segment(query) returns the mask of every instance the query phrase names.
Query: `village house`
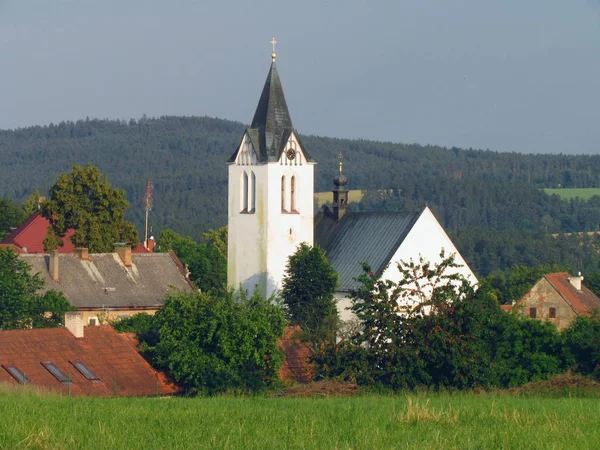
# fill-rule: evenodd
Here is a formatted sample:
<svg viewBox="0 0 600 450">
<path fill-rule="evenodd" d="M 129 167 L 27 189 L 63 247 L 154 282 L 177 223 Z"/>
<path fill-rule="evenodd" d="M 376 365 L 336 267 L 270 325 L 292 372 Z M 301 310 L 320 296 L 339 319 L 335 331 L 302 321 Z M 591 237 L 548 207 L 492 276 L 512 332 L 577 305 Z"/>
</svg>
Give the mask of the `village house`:
<svg viewBox="0 0 600 450">
<path fill-rule="evenodd" d="M 582 284 L 583 278 L 580 274 L 574 277 L 566 272 L 560 272 L 544 275 L 513 307 L 519 310 L 526 316 L 532 319 L 548 321 L 553 324 L 559 329 L 563 329 L 569 326 L 576 316 L 583 315 L 589 315 L 594 310 L 600 311 L 600 299 Z"/>
<path fill-rule="evenodd" d="M 179 291 L 190 292 L 194 289 L 185 268 L 173 252 L 165 253 L 133 253 L 129 246 L 117 247 L 115 252 L 91 254 L 84 248 L 79 248 L 69 255 L 52 251 L 47 254 L 20 253 L 19 257 L 30 265 L 32 274 L 38 273 L 44 282 L 44 291 L 51 290 L 62 292 L 66 299 L 80 312 L 86 325 L 98 325 L 107 321 L 124 318 L 142 312 L 153 315 L 163 306 L 166 294 Z"/>
<path fill-rule="evenodd" d="M 73 396 L 147 396 L 173 394 L 178 391 L 177 387 L 168 381 L 164 374 L 153 369 L 136 350 L 137 341 L 127 333 L 119 334 L 108 325 L 93 327 L 84 327 L 83 314 L 79 312 L 66 313 L 65 327 L 54 328 L 0 331 L 0 384 L 27 385 Z"/>
<path fill-rule="evenodd" d="M 38 212 L 33 212 L 21 225 L 15 229 L 0 242 L 0 247 L 8 247 L 17 253 L 30 253 L 34 254 L 45 253 L 43 242 L 44 242 L 50 222 Z M 70 229 L 66 233 L 62 240 L 62 246 L 57 247 L 58 253 L 74 253 L 75 247 L 69 238 L 74 235 L 74 230 Z M 133 250 L 133 253 L 148 253 L 153 251 L 155 242 L 152 237 L 147 248 L 140 244 Z"/>
</svg>

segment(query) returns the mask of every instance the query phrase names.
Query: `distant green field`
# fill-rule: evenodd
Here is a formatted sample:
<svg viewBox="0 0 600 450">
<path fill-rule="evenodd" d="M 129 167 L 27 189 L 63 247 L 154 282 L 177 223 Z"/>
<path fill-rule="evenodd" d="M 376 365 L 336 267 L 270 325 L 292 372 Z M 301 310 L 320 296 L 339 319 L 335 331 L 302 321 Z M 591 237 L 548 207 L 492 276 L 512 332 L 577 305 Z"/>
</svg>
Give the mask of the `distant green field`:
<svg viewBox="0 0 600 450">
<path fill-rule="evenodd" d="M 578 197 L 582 199 L 586 200 L 596 195 L 600 195 L 600 188 L 561 188 L 557 189 L 543 189 L 549 195 L 555 194 L 559 195 L 562 199 L 569 200 Z"/>
<path fill-rule="evenodd" d="M 320 206 L 327 202 L 333 202 L 333 194 L 330 190 L 329 192 L 318 192 L 313 195 L 317 200 L 318 206 Z M 358 202 L 362 199 L 363 195 L 362 190 L 349 190 L 348 201 L 351 202 Z"/>
<path fill-rule="evenodd" d="M 520 397 L 492 394 L 454 394 L 378 396 L 368 395 L 349 398 L 305 398 L 301 399 L 258 397 L 168 398 L 73 398 L 0 391 L 0 449 L 178 449 L 201 448 L 250 449 L 485 449 L 517 448 L 538 449 L 596 449 L 600 442 L 600 404 L 597 398 L 549 397 Z"/>
</svg>

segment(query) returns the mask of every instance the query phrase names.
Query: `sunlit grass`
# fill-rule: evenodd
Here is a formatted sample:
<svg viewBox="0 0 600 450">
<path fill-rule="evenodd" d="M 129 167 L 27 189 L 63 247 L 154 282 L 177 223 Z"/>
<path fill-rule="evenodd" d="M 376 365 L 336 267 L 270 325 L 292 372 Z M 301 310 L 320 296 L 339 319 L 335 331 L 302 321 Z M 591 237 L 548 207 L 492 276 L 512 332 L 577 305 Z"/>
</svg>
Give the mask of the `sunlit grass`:
<svg viewBox="0 0 600 450">
<path fill-rule="evenodd" d="M 561 188 L 559 189 L 544 189 L 545 193 L 549 195 L 555 194 L 559 195 L 562 199 L 567 200 L 573 199 L 578 197 L 584 200 L 588 199 L 595 195 L 600 195 L 600 188 Z"/>
<path fill-rule="evenodd" d="M 369 395 L 354 397 L 320 398 L 221 397 L 207 398 L 72 398 L 3 389 L 0 393 L 0 447 L 8 449 L 32 448 L 133 449 L 206 448 L 346 448 L 351 449 L 394 448 L 420 449 L 487 448 L 578 449 L 597 448 L 600 441 L 600 403 L 597 398 L 569 398 L 519 397 L 502 394 L 410 394 L 394 396 Z"/>
</svg>

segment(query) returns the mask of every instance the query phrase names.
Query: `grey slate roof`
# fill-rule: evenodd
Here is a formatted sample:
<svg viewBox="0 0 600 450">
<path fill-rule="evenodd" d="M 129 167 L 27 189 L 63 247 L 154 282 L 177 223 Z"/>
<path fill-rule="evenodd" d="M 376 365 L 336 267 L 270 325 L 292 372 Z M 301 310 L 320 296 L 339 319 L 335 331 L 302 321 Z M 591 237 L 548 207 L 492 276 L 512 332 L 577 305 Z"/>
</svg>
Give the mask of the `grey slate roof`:
<svg viewBox="0 0 600 450">
<path fill-rule="evenodd" d="M 290 135 L 294 130 L 275 62 L 272 62 L 261 96 L 250 127 L 246 130 L 254 147 L 258 153 L 258 162 L 271 162 L 278 161 L 285 145 Z M 298 144 L 308 161 L 313 161 L 299 141 Z M 237 155 L 237 150 L 228 161 L 233 162 Z"/>
<path fill-rule="evenodd" d="M 366 262 L 370 265 L 374 273 L 381 274 L 388 264 L 396 251 L 422 213 L 356 212 L 347 212 L 339 221 L 335 221 L 326 206 L 315 220 L 315 242 L 325 250 L 329 261 L 339 275 L 338 290 L 345 292 L 358 287 L 359 283 L 354 279 L 362 273 L 361 263 Z"/>
<path fill-rule="evenodd" d="M 49 254 L 22 254 L 18 255 L 32 267 L 31 273 L 39 273 L 45 283 L 44 292 L 51 289 L 62 292 L 73 306 L 81 308 L 124 308 L 155 307 L 163 305 L 165 294 L 179 290 L 188 292 L 193 290 L 183 275 L 179 261 L 169 253 L 132 254 L 132 267 L 125 267 L 116 253 L 89 254 L 89 261 L 84 261 L 74 254 L 59 254 L 59 281 L 55 282 L 50 279 L 48 268 Z"/>
</svg>

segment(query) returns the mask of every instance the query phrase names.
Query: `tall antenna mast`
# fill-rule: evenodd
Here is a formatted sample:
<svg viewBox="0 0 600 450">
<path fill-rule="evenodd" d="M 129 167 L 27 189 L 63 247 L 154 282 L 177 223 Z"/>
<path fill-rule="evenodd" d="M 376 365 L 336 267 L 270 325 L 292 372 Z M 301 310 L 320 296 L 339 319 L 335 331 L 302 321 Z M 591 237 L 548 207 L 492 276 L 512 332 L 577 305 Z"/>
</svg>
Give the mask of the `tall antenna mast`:
<svg viewBox="0 0 600 450">
<path fill-rule="evenodd" d="M 149 177 L 146 182 L 145 193 L 143 199 L 143 206 L 145 210 L 145 235 L 144 246 L 148 249 L 148 229 L 149 215 L 149 211 L 151 211 L 153 207 L 154 195 L 154 188 L 152 182 Z"/>
</svg>

